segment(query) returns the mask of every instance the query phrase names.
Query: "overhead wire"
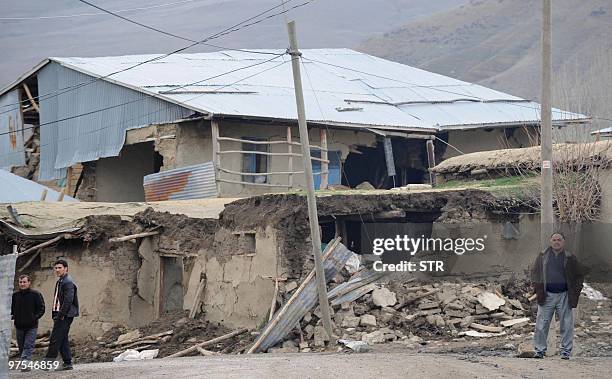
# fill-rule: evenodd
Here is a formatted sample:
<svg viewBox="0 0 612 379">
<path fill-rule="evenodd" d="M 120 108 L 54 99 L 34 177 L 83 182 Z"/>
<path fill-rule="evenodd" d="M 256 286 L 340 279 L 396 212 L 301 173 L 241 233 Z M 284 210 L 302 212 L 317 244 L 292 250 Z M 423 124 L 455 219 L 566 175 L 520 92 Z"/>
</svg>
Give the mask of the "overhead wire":
<svg viewBox="0 0 612 379">
<path fill-rule="evenodd" d="M 0 17 L 0 21 L 10 21 L 33 20 L 58 19 L 74 18 L 78 17 L 91 16 L 95 16 L 106 15 L 106 12 L 100 12 L 96 13 L 86 13 L 67 15 L 43 16 L 14 17 Z M 174 5 L 178 5 L 202 0 L 183 0 L 169 3 L 161 4 L 150 6 L 116 10 L 112 12 L 120 13 L 161 8 Z"/>
<path fill-rule="evenodd" d="M 192 47 L 220 37 L 249 27 L 265 21 L 268 19 L 284 14 L 290 11 L 307 5 L 316 0 L 308 0 L 291 7 L 257 20 L 260 17 L 274 10 L 284 6 L 283 4 L 272 7 L 238 23 L 235 24 L 199 41 L 195 41 L 188 45 L 170 52 L 144 61 L 100 77 L 97 77 L 89 81 L 66 87 L 48 94 L 38 95 L 32 99 L 45 100 L 59 96 L 95 82 L 106 79 L 114 75 L 125 72 L 148 63 L 154 62 L 168 57 L 186 50 Z M 14 106 L 18 106 L 7 111 L 0 112 L 0 114 L 11 112 L 20 108 L 21 104 L 25 104 L 29 103 L 28 98 L 15 104 L 8 104 L 1 107 Z M 274 55 L 274 53 L 267 52 L 247 51 L 262 54 L 267 54 Z M 286 3 L 292 2 L 296 0 L 287 0 Z M 280 52 L 277 56 L 283 55 Z"/>
</svg>

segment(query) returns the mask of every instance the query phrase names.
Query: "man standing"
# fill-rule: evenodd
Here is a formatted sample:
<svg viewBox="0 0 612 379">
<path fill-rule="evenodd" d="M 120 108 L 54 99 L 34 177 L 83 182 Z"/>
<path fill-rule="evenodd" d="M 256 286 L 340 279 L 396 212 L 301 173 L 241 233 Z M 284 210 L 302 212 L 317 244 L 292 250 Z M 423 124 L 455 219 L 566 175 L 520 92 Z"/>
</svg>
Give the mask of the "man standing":
<svg viewBox="0 0 612 379">
<path fill-rule="evenodd" d="M 20 357 L 22 361 L 31 361 L 37 335 L 38 321 L 44 314 L 45 310 L 45 306 L 43 298 L 40 292 L 31 289 L 31 278 L 27 275 L 20 275 L 18 280 L 20 289 L 12 294 L 12 302 L 11 313 L 16 330 L 16 334 Z M 28 370 L 28 364 L 25 362 L 24 371 Z"/>
<path fill-rule="evenodd" d="M 560 321 L 561 347 L 560 351 L 562 359 L 569 359 L 573 346 L 574 331 L 573 308 L 576 308 L 583 285 L 584 276 L 583 271 L 575 256 L 565 250 L 565 239 L 562 233 L 557 232 L 551 235 L 549 247 L 536 258 L 531 275 L 537 298 L 538 307 L 534 338 L 535 358 L 542 358 L 546 355 L 547 339 L 551 320 L 555 311 Z"/>
<path fill-rule="evenodd" d="M 64 260 L 59 259 L 54 264 L 55 275 L 59 278 L 55 286 L 52 310 L 52 316 L 54 323 L 50 338 L 50 342 L 46 356 L 47 361 L 56 359 L 59 351 L 63 359 L 63 370 L 72 370 L 72 359 L 68 335 L 74 317 L 79 316 L 79 309 L 76 285 L 68 274 L 68 263 Z"/>
</svg>

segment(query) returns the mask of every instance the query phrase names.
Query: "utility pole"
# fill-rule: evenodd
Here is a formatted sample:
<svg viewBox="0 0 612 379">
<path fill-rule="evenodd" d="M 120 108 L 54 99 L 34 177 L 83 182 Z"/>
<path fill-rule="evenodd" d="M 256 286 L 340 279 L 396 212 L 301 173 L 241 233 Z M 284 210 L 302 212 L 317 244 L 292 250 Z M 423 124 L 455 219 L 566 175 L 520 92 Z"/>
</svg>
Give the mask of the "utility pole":
<svg viewBox="0 0 612 379">
<path fill-rule="evenodd" d="M 553 204 L 552 173 L 553 167 L 552 144 L 552 117 L 551 102 L 552 82 L 551 73 L 552 69 L 551 48 L 551 0 L 543 0 L 542 27 L 542 63 L 541 122 L 541 227 L 541 244 L 542 250 L 546 249 L 549 244 L 550 237 L 553 231 L 554 218 L 553 213 Z"/>
<path fill-rule="evenodd" d="M 294 84 L 298 118 L 299 130 L 306 186 L 312 248 L 315 264 L 315 268 L 319 300 L 319 304 L 322 316 L 323 325 L 328 336 L 331 342 L 333 333 L 327 294 L 326 282 L 322 259 L 321 242 L 312 168 L 309 139 L 306 118 L 300 67 L 300 58 L 301 54 L 298 49 L 295 20 L 287 23 L 290 46 L 289 54 L 292 56 L 292 64 Z"/>
<path fill-rule="evenodd" d="M 552 111 L 551 107 L 552 87 L 552 57 L 551 4 L 551 0 L 543 0 L 542 7 L 542 64 L 541 73 L 542 77 L 541 100 L 541 204 L 541 245 L 542 251 L 548 247 L 554 224 L 553 203 L 553 183 L 552 124 Z M 548 336 L 547 345 L 549 354 L 556 354 L 557 328 L 558 324 L 553 317 Z"/>
</svg>

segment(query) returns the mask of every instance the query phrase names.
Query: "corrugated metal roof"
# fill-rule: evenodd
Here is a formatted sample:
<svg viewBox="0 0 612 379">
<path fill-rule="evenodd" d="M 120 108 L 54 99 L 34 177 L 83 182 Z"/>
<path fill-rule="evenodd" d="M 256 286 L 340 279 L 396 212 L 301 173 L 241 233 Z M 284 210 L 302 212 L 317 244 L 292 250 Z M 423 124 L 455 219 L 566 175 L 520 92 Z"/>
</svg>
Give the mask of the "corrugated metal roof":
<svg viewBox="0 0 612 379">
<path fill-rule="evenodd" d="M 332 124 L 409 128 L 424 130 L 437 130 L 447 127 L 479 127 L 483 125 L 535 123 L 539 121 L 539 105 L 502 92 L 347 49 L 302 49 L 305 98 L 308 121 Z M 212 53 L 177 54 L 111 76 L 112 82 L 151 93 L 194 110 L 215 115 L 257 117 L 290 120 L 297 119 L 290 61 L 290 57 L 285 55 L 265 63 L 271 56 L 237 51 L 224 51 Z M 155 55 L 136 55 L 132 56 L 85 58 L 50 58 L 63 65 L 93 76 L 102 77 L 157 56 Z M 556 123 L 567 121 L 587 121 L 587 116 L 555 110 L 552 115 Z M 260 65 L 217 77 L 226 72 L 256 64 Z M 171 91 L 197 81 L 202 83 Z M 262 51 L 282 53 L 279 49 Z M 338 111 L 347 108 L 359 109 L 352 111 Z M 275 68 L 281 62 L 287 63 Z"/>
<path fill-rule="evenodd" d="M 179 200 L 213 198 L 217 196 L 214 168 L 212 161 L 207 163 L 175 169 L 144 176 L 144 183 L 145 199 L 147 202 L 154 201 Z"/>
<path fill-rule="evenodd" d="M 597 130 L 591 133 L 591 134 L 596 135 L 606 135 L 604 136 L 612 135 L 612 127 L 608 127 L 610 128 L 605 128 Z"/>
<path fill-rule="evenodd" d="M 44 190 L 47 189 L 46 202 L 56 202 L 59 196 L 59 193 L 45 186 L 13 174 L 7 171 L 0 169 L 0 203 L 13 203 L 31 201 L 39 201 Z M 64 196 L 63 201 L 72 202 L 79 201 L 69 196 Z"/>
<path fill-rule="evenodd" d="M 12 107 L 20 101 L 19 96 L 19 91 L 16 89 L 0 97 L 0 126 L 0 168 L 10 169 L 12 167 L 25 165 L 25 157 L 23 135 L 23 126 L 20 111 L 18 108 L 8 111 L 6 107 Z"/>
</svg>

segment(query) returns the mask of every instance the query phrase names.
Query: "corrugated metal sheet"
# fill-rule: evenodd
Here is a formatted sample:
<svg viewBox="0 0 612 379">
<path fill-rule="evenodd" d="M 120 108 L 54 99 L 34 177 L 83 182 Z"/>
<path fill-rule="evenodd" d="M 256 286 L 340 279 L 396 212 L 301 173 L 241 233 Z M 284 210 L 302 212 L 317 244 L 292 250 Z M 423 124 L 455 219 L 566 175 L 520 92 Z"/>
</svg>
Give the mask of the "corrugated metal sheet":
<svg viewBox="0 0 612 379">
<path fill-rule="evenodd" d="M 308 121 L 332 124 L 407 128 L 436 131 L 447 126 L 478 127 L 485 125 L 512 123 L 521 124 L 537 122 L 539 118 L 539 104 L 481 86 L 411 67 L 347 49 L 308 49 L 301 51 L 304 61 L 303 78 Z M 271 56 L 235 51 L 224 51 L 212 53 L 178 54 L 111 76 L 120 84 L 148 91 L 172 101 L 176 101 L 192 109 L 216 115 L 244 116 L 293 120 L 297 118 L 291 69 L 287 55 L 265 63 Z M 131 65 L 157 56 L 151 55 L 89 58 L 51 58 L 67 67 L 104 76 Z M 586 120 L 586 116 L 555 110 L 553 117 L 557 123 L 570 120 Z M 177 88 L 197 81 L 201 83 L 183 88 Z M 338 111 L 347 108 L 361 108 L 355 111 Z M 222 74 L 235 69 L 243 69 L 227 75 Z M 283 53 L 279 49 L 265 51 Z M 243 68 L 259 63 L 256 67 Z"/>
<path fill-rule="evenodd" d="M 180 200 L 211 198 L 217 197 L 217 191 L 215 179 L 214 167 L 212 161 L 207 163 L 170 170 L 148 175 L 144 177 L 144 181 L 145 201 L 151 201 Z"/>
<path fill-rule="evenodd" d="M 16 255 L 14 254 L 0 256 L 0 379 L 8 378 L 9 366 L 8 366 L 12 328 L 11 315 L 11 302 L 13 290 L 13 284 L 15 273 Z M 10 251 L 2 253 L 12 253 Z"/>
<path fill-rule="evenodd" d="M 4 170 L 0 169 L 0 203 L 13 203 L 31 201 L 39 201 L 44 190 L 47 189 L 46 202 L 56 202 L 59 196 L 59 193 L 47 187 L 30 180 L 18 176 Z M 67 195 L 62 200 L 68 202 L 79 201 Z"/>
<path fill-rule="evenodd" d="M 130 128 L 141 127 L 152 123 L 169 122 L 187 117 L 195 112 L 122 86 L 118 86 L 106 81 L 97 81 L 54 97 L 42 98 L 40 102 L 41 112 L 40 120 L 42 125 L 41 130 L 41 162 L 39 180 L 59 179 L 63 173 L 61 169 L 79 162 L 90 161 L 105 157 L 117 156 L 125 141 L 125 131 Z M 52 61 L 38 73 L 39 93 L 52 93 L 82 83 L 87 83 L 93 80 L 91 76 L 64 67 Z M 79 118 L 66 119 L 80 114 L 88 114 Z M 113 107 L 102 112 L 94 112 L 108 107 Z"/>
<path fill-rule="evenodd" d="M 285 304 L 264 328 L 252 347 L 248 352 L 255 352 L 266 351 L 271 347 L 283 340 L 286 336 L 304 316 L 307 312 L 314 308 L 318 301 L 317 285 L 314 274 L 304 283 L 302 283 L 294 295 L 295 299 L 290 303 Z M 335 249 L 324 256 L 323 263 L 326 278 L 333 278 L 342 268 L 350 256 L 354 253 L 347 249 L 343 244 L 339 243 Z M 279 320 L 275 320 L 278 316 Z"/>
<path fill-rule="evenodd" d="M 126 129 L 153 123 L 168 122 L 187 117 L 194 111 L 213 116 L 232 116 L 290 120 L 297 119 L 290 61 L 287 54 L 265 63 L 271 56 L 237 51 L 222 51 L 213 53 L 177 54 L 118 73 L 114 73 L 161 55 L 142 55 L 87 58 L 53 58 L 39 71 L 39 94 L 54 93 L 60 89 L 91 81 L 93 77 L 111 77 L 41 101 L 41 122 L 46 123 L 90 112 L 95 113 L 43 126 L 41 132 L 41 180 L 61 178 L 61 169 L 76 163 L 117 155 L 123 145 Z M 345 126 L 393 128 L 434 132 L 447 129 L 521 125 L 539 123 L 539 104 L 484 87 L 379 58 L 347 49 L 307 49 L 302 51 L 306 114 L 310 122 Z M 589 122 L 586 116 L 554 109 L 553 120 L 557 126 L 567 122 Z M 126 103 L 102 112 L 94 111 Z M 282 50 L 262 50 L 266 52 L 284 53 Z"/>
<path fill-rule="evenodd" d="M 0 132 L 0 168 L 9 169 L 14 166 L 21 166 L 25 165 L 25 159 L 23 135 L 23 127 L 21 115 L 19 109 L 8 111 L 10 109 L 15 108 L 15 104 L 19 103 L 19 90 L 16 89 L 7 93 L 0 97 Z"/>
<path fill-rule="evenodd" d="M 591 134 L 596 135 L 608 136 L 612 135 L 612 127 L 608 127 L 610 128 L 605 128 L 597 130 L 591 133 Z"/>
</svg>

